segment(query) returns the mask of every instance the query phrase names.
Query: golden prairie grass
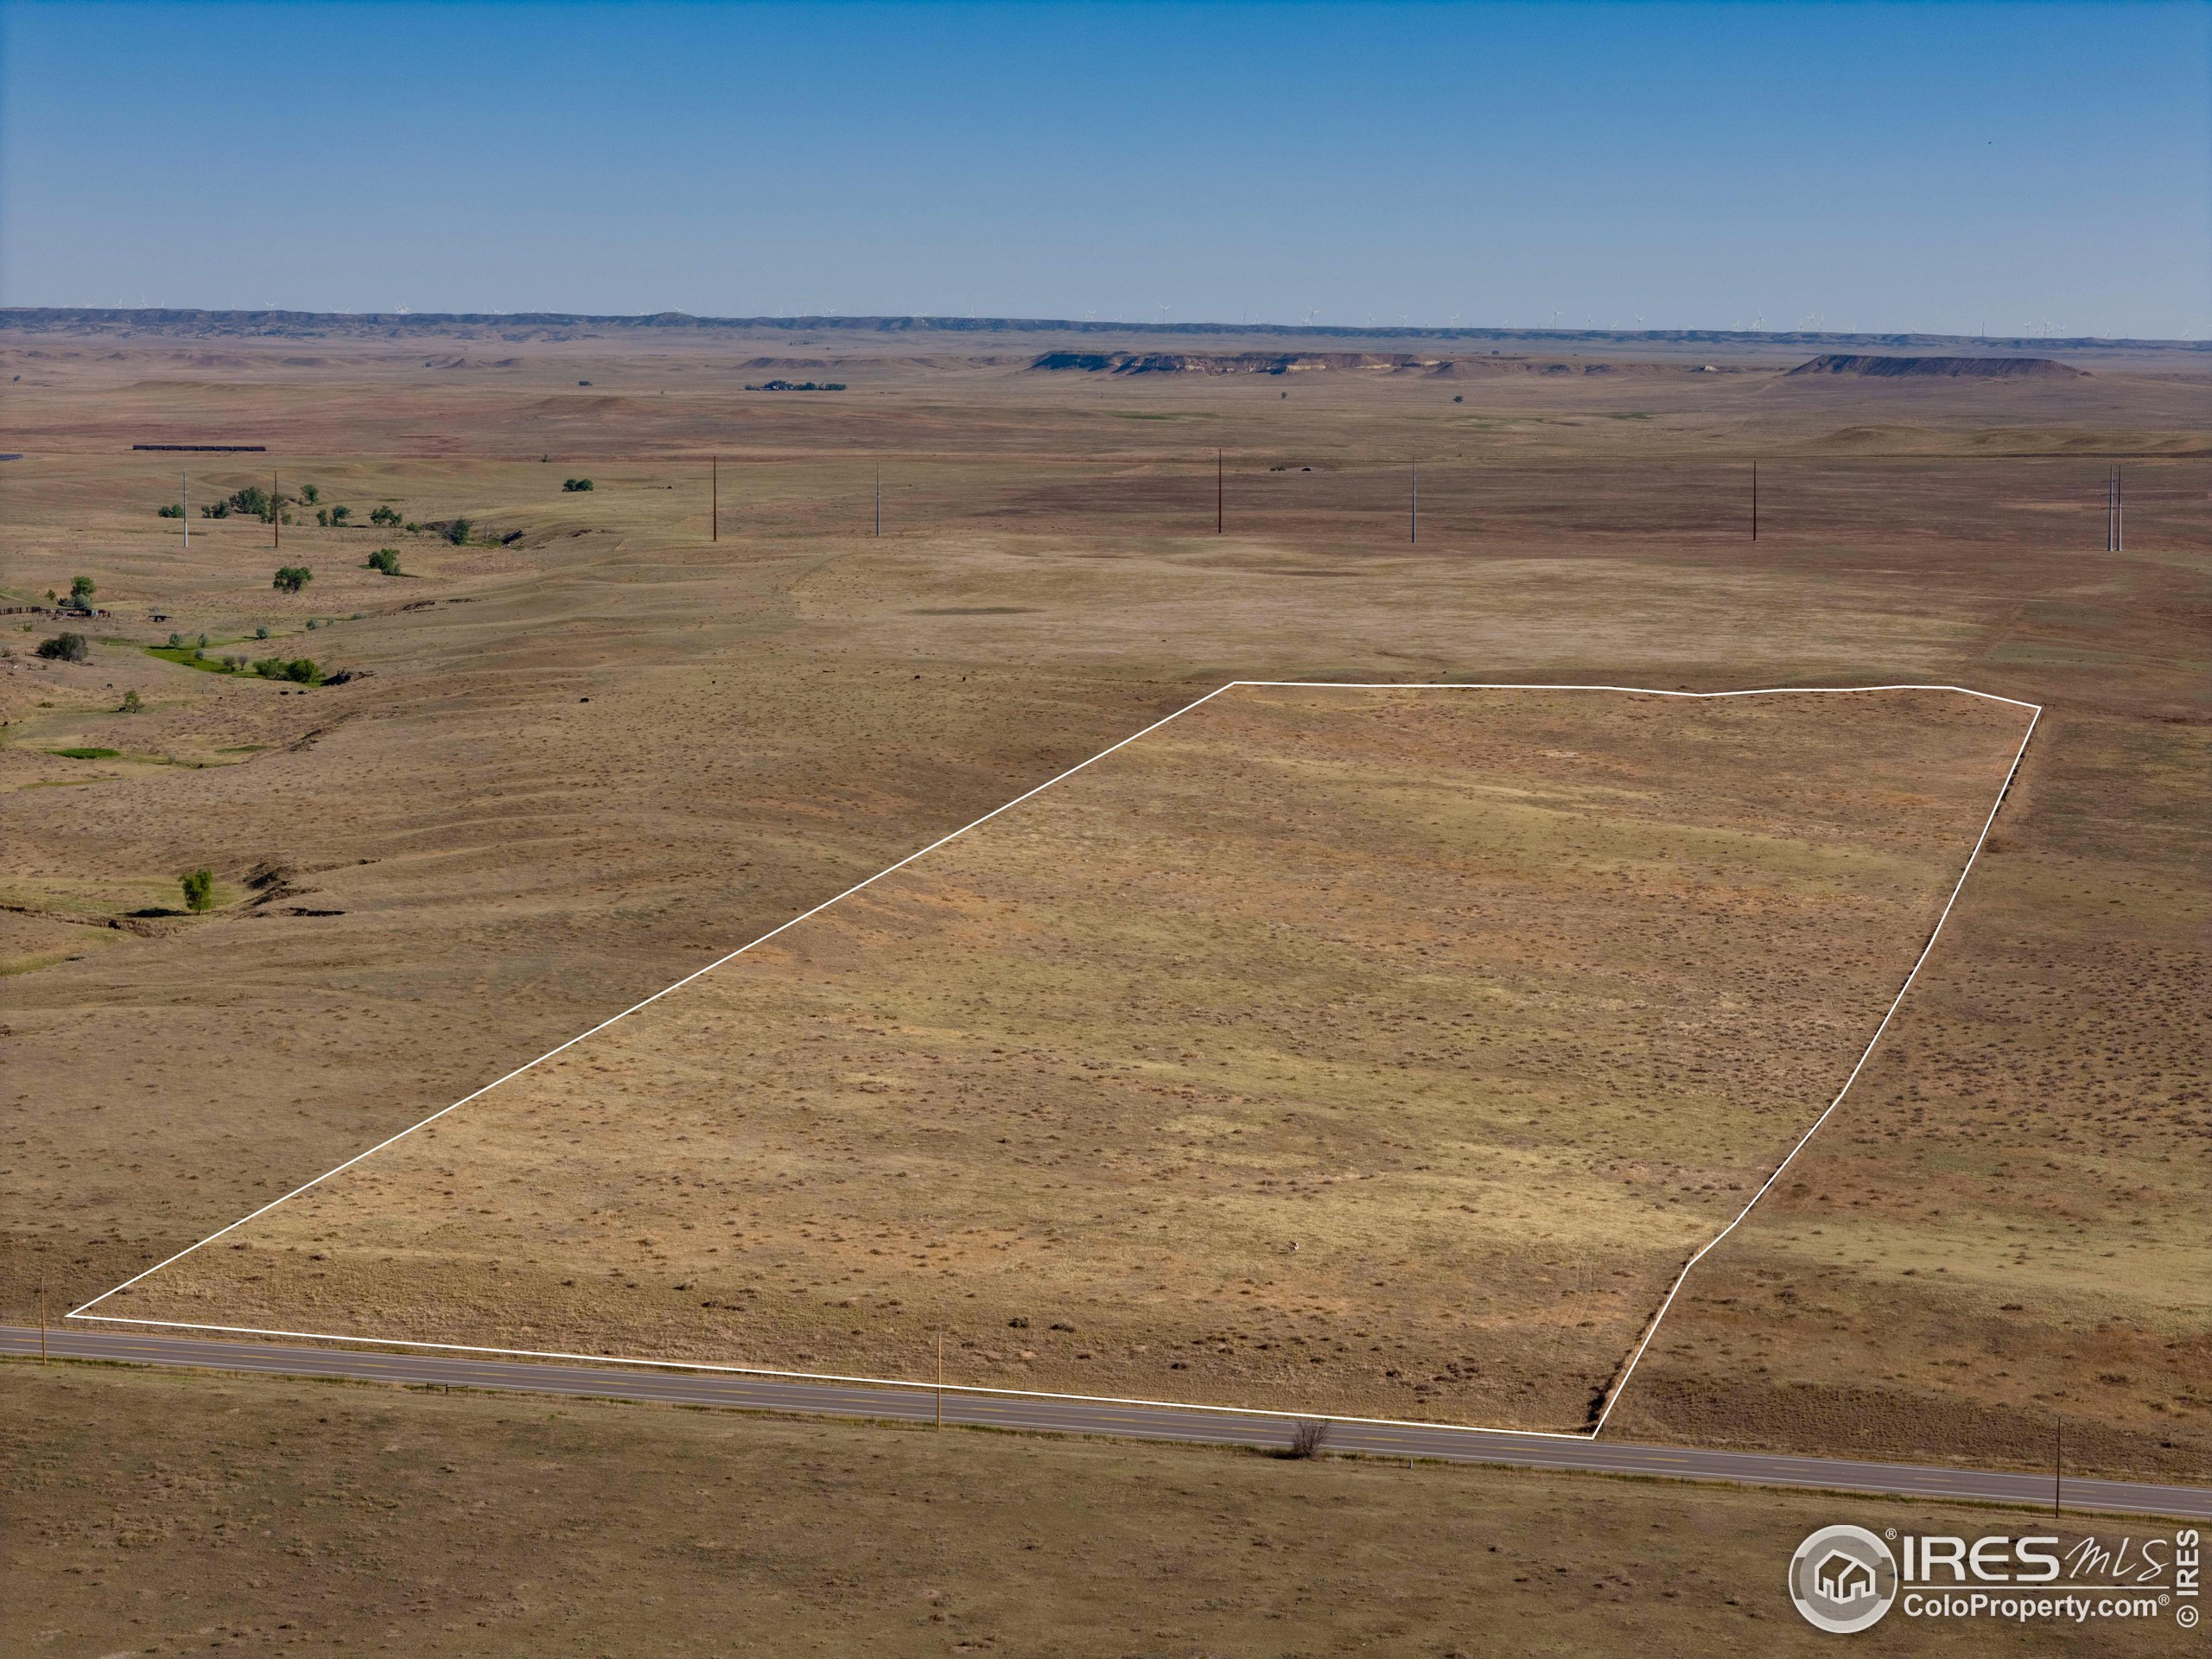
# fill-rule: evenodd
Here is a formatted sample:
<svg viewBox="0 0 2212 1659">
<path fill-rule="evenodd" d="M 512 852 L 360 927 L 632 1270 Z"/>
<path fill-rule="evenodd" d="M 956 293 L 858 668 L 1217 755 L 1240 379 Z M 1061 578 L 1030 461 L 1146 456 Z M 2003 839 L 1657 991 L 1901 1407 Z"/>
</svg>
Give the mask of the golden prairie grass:
<svg viewBox="0 0 2212 1659">
<path fill-rule="evenodd" d="M 1327 1457 L 1302 1463 L 1217 1448 L 803 1421 L 523 1396 L 489 1396 L 13 1362 L 0 1367 L 0 1516 L 10 1592 L 0 1600 L 0 1649 L 10 1653 L 391 1651 L 442 1659 L 505 1659 L 515 1654 L 1178 1654 L 1606 1652 L 1695 1656 L 1833 1652 L 1787 1602 L 1783 1568 L 1806 1533 L 1840 1520 L 1922 1532 L 2001 1531 L 2015 1511 Z M 1891 1618 L 1854 1644 L 1869 1654 L 2046 1653 L 2053 1627 Z M 2171 1630 L 2096 1621 L 2066 1639 L 2085 1654 L 2171 1651 Z M 2107 1528 L 2071 1517 L 2037 1526 L 2067 1540 Z"/>
<path fill-rule="evenodd" d="M 849 397 L 746 397 L 728 353 L 612 342 L 268 342 L 32 336 L 5 333 L 15 461 L 0 467 L 0 588 L 17 601 L 91 573 L 116 609 L 84 665 L 34 664 L 35 630 L 0 628 L 2 906 L 29 906 L 4 997 L 9 1090 L 0 1090 L 0 1298 L 14 1318 L 92 1295 L 1229 677 L 1610 680 L 1677 688 L 1937 679 L 2048 704 L 2005 823 L 1873 1068 L 1795 1174 L 1694 1277 L 1615 1425 L 1642 1437 L 2037 1465 L 2056 1415 L 2105 1471 L 2202 1480 L 2207 1465 L 2204 911 L 2199 802 L 2204 763 L 2202 374 L 2176 354 L 2102 354 L 2063 385 L 1805 385 L 1758 363 L 1722 376 L 1569 373 L 1437 384 L 1357 375 L 1270 385 L 1091 382 L 1020 372 L 1019 340 L 948 361 L 831 340 Z M 296 601 L 270 592 L 266 526 L 156 519 L 177 468 L 130 442 L 265 440 L 289 486 L 524 533 L 505 550 L 403 540 L 404 582 L 357 569 L 371 535 L 290 526 L 284 548 L 317 575 Z M 293 650 L 374 671 L 353 685 L 299 696 L 146 658 L 171 629 L 235 640 L 264 621 Z M 293 896 L 126 933 L 98 924 L 169 898 L 179 870 L 208 866 L 230 889 L 272 863 Z M 609 1260 L 721 1351 L 736 1317 Z M 2102 555 L 2103 480 L 2128 455 L 2130 550 Z M 57 759 L 73 745 L 224 762 L 205 768 Z M 1405 542 L 1403 457 L 1423 455 L 1421 543 Z M 723 454 L 721 541 L 707 542 L 707 454 Z M 1214 446 L 1228 449 L 1228 535 L 1212 535 Z M 1742 483 L 1761 461 L 1762 539 L 1745 536 Z M 885 481 L 885 537 L 866 536 L 875 461 Z M 976 1344 L 1020 1365 L 1005 1326 Z"/>
<path fill-rule="evenodd" d="M 2026 721 L 2019 709 L 1942 692 L 1688 702 L 1609 693 L 1237 687 L 103 1305 L 136 1317 L 923 1379 L 942 1330 L 958 1382 L 1566 1429 L 1582 1424 L 1682 1261 L 1738 1211 L 1840 1086 L 1926 938 L 1988 814 Z"/>
</svg>

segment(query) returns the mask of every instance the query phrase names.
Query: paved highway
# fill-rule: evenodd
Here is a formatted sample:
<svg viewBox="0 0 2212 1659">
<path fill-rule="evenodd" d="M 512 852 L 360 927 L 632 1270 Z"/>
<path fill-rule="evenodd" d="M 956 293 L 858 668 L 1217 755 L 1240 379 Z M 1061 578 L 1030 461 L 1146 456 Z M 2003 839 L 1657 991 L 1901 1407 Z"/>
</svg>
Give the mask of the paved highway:
<svg viewBox="0 0 2212 1659">
<path fill-rule="evenodd" d="M 57 1357 L 303 1376 L 327 1376 L 404 1386 L 445 1386 L 859 1418 L 930 1421 L 939 1407 L 931 1391 L 626 1367 L 584 1365 L 110 1332 L 76 1326 L 50 1330 L 48 1350 Z M 1338 1452 L 1876 1494 L 2049 1505 L 2053 1494 L 2051 1476 L 1552 1438 L 1511 1432 L 1336 1423 L 1327 1443 Z M 969 1394 L 947 1389 L 941 1405 L 946 1423 L 1128 1438 L 1281 1446 L 1292 1428 L 1285 1419 L 1257 1414 Z M 2212 1521 L 2212 1488 L 2067 1478 L 2062 1494 L 2066 1509 Z M 36 1330 L 0 1326 L 0 1354 L 36 1355 L 40 1338 Z"/>
</svg>

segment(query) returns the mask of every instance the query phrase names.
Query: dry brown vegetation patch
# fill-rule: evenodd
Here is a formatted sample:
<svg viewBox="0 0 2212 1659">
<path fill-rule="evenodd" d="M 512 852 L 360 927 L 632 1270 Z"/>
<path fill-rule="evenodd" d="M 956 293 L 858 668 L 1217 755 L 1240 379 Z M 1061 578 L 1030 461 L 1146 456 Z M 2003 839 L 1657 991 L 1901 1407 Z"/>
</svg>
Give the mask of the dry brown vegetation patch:
<svg viewBox="0 0 2212 1659">
<path fill-rule="evenodd" d="M 950 1332 L 957 1381 L 1567 1429 L 1582 1423 L 1682 1261 L 1738 1210 L 1840 1085 L 1918 950 L 1981 827 L 2025 722 L 2019 709 L 1938 691 L 1685 701 L 1600 692 L 1236 687 L 104 1305 L 137 1317 L 924 1379 L 937 1332 Z"/>
<path fill-rule="evenodd" d="M 1504 341 L 1449 384 L 1415 371 L 1246 376 L 1027 374 L 1022 363 L 1096 337 L 959 332 L 491 328 L 256 337 L 282 320 L 157 335 L 124 318 L 103 334 L 6 333 L 11 461 L 0 465 L 0 588 L 13 605 L 90 573 L 107 608 L 87 664 L 40 663 L 17 618 L 0 633 L 0 905 L 20 906 L 0 947 L 0 1300 L 16 1322 L 91 1296 L 1229 678 L 1610 681 L 1681 689 L 1929 680 L 2007 693 L 2050 708 L 1987 860 L 1866 1077 L 1780 1193 L 1701 1267 L 1614 1426 L 1637 1436 L 2044 1466 L 2056 1414 L 2103 1471 L 2202 1481 L 2212 1459 L 2203 1263 L 2211 1258 L 2201 780 L 2205 774 L 2206 353 L 2066 346 L 2088 377 L 1994 381 L 1783 376 L 1812 351 L 1728 345 Z M 265 525 L 157 519 L 182 463 L 133 442 L 264 442 L 287 488 L 525 537 L 510 548 L 404 538 L 404 582 L 360 569 L 377 533 L 286 526 L 283 554 L 317 572 L 302 594 L 273 594 Z M 173 629 L 254 652 L 260 623 L 283 645 L 375 676 L 307 694 L 148 658 Z M 805 356 L 855 390 L 830 398 L 742 393 L 747 359 Z M 201 866 L 218 876 L 212 914 L 138 919 Z M 244 880 L 269 860 L 306 873 L 313 893 L 256 907 Z M 2126 472 L 2128 550 L 2104 553 L 2104 483 L 2115 459 Z M 1252 335 L 1117 338 L 1160 351 L 1250 351 Z M 1421 543 L 1407 542 L 1407 457 L 1421 457 Z M 721 454 L 721 541 L 709 542 L 708 455 Z M 1225 451 L 1227 535 L 1214 535 L 1215 449 Z M 723 1319 L 670 1282 L 670 1318 Z M 1760 463 L 1760 539 L 1747 533 L 1751 461 Z M 257 481 L 234 457 L 194 486 Z M 1946 342 L 1896 339 L 1866 349 L 1942 353 Z M 880 460 L 885 535 L 868 536 Z"/>
</svg>

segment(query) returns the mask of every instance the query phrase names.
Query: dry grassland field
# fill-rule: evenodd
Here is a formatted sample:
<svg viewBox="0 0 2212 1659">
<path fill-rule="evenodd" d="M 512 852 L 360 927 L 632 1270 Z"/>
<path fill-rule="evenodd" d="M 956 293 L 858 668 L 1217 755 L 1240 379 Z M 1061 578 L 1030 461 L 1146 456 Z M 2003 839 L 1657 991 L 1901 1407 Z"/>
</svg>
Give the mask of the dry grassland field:
<svg viewBox="0 0 2212 1659">
<path fill-rule="evenodd" d="M 2059 352 L 2081 374 L 1983 378 L 1789 375 L 1816 345 L 1577 340 L 1389 343 L 1279 374 L 1209 372 L 1280 340 L 1128 337 L 1190 355 L 1155 372 L 1031 365 L 1098 342 L 1042 332 L 127 320 L 18 313 L 4 319 L 0 604 L 96 582 L 88 662 L 35 658 L 54 617 L 2 617 L 0 1296 L 10 1318 L 80 1303 L 1230 679 L 1600 683 L 1681 690 L 1904 682 L 1968 686 L 2047 709 L 1987 850 L 1866 1074 L 1783 1182 L 1689 1279 L 1607 1431 L 1642 1439 L 2036 1466 L 2058 1413 L 2085 1471 L 2212 1478 L 2212 1187 L 2204 896 L 2212 359 L 2188 348 Z M 317 1307 L 443 1340 L 502 1334 L 915 1376 L 942 1323 L 962 1380 L 1577 1427 L 1681 1260 L 1827 1101 L 1917 950 L 2020 740 L 2022 710 L 1951 696 L 1703 704 L 1497 694 L 1235 692 L 531 1075 L 143 1286 L 177 1316 Z M 292 524 L 156 516 L 188 467 L 195 504 L 251 486 L 400 516 L 400 528 Z M 269 653 L 351 672 L 313 689 L 219 669 Z M 2128 550 L 2103 552 L 2105 474 L 2127 474 Z M 132 451 L 132 443 L 262 443 L 247 456 Z M 216 907 L 183 914 L 178 874 L 206 867 Z M 842 392 L 747 391 L 770 378 L 839 381 Z"/>
<path fill-rule="evenodd" d="M 947 1333 L 955 1382 L 1570 1430 L 1586 1424 L 1682 1262 L 1732 1217 L 1842 1084 L 1929 932 L 1991 809 L 2027 725 L 2022 709 L 1938 691 L 1685 701 L 1598 692 L 1236 687 L 105 1304 L 115 1316 L 927 1379 L 936 1332 Z"/>
<path fill-rule="evenodd" d="M 0 1649 L 13 1654 L 341 1653 L 505 1659 L 518 1655 L 984 1654 L 1286 1656 L 1313 1653 L 1809 1655 L 1836 1650 L 1790 1606 L 1780 1568 L 1808 1530 L 1840 1520 L 1921 1531 L 2002 1527 L 2005 1513 L 1935 1504 L 1337 1459 L 1302 1464 L 1219 1449 L 801 1422 L 618 1405 L 480 1396 L 10 1363 L 0 1368 L 11 1408 L 0 1421 Z M 2048 1654 L 2051 1627 L 1891 1618 L 1853 1643 L 1867 1655 Z M 2096 1621 L 2064 1634 L 2069 1653 L 2185 1652 L 2171 1629 Z M 2047 1527 L 2069 1548 L 2085 1533 L 2109 1541 L 2126 1524 L 2073 1516 Z"/>
</svg>

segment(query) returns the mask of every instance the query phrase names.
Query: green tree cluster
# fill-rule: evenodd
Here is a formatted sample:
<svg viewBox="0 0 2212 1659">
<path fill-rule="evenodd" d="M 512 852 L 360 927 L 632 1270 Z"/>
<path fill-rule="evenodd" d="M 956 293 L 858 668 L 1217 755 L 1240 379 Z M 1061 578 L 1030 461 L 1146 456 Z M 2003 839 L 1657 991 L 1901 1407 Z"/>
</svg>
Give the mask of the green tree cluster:
<svg viewBox="0 0 2212 1659">
<path fill-rule="evenodd" d="M 35 649 L 35 654 L 41 658 L 82 664 L 89 659 L 89 645 L 86 636 L 76 632 L 66 632 L 42 641 Z"/>
<path fill-rule="evenodd" d="M 251 666 L 259 677 L 268 679 L 282 679 L 305 685 L 320 684 L 322 677 L 319 667 L 311 658 L 301 658 L 289 660 L 273 656 L 256 661 Z"/>
<path fill-rule="evenodd" d="M 278 568 L 272 579 L 272 587 L 276 590 L 289 594 L 298 594 L 312 579 L 311 569 L 305 566 L 286 566 Z"/>
</svg>

